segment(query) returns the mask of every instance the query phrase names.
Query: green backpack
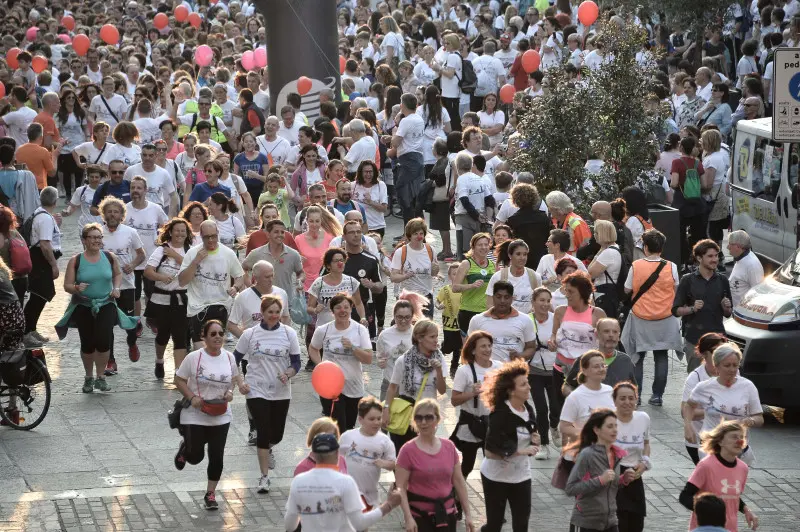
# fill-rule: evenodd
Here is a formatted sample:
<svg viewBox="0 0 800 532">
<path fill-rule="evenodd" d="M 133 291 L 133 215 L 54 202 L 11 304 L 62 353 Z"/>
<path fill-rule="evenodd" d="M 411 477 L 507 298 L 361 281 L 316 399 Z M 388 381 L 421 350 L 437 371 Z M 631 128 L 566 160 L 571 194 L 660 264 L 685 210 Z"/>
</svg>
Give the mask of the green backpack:
<svg viewBox="0 0 800 532">
<path fill-rule="evenodd" d="M 689 168 L 685 161 L 681 159 L 686 167 L 685 180 L 682 190 L 685 199 L 697 199 L 701 198 L 701 186 L 700 177 L 698 171 L 698 161 L 695 159 L 693 168 Z"/>
</svg>

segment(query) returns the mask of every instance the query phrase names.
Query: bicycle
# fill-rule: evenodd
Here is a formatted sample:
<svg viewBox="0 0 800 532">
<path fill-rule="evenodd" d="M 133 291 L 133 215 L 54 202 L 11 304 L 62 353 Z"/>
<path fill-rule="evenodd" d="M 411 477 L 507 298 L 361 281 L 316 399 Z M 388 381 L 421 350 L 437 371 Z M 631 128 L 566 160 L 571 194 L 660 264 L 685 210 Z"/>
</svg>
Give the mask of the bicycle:
<svg viewBox="0 0 800 532">
<path fill-rule="evenodd" d="M 44 349 L 40 348 L 23 348 L 18 350 L 3 351 L 0 355 L 0 417 L 4 424 L 16 430 L 30 430 L 41 424 L 48 412 L 51 400 L 51 385 L 52 381 L 46 365 Z"/>
</svg>

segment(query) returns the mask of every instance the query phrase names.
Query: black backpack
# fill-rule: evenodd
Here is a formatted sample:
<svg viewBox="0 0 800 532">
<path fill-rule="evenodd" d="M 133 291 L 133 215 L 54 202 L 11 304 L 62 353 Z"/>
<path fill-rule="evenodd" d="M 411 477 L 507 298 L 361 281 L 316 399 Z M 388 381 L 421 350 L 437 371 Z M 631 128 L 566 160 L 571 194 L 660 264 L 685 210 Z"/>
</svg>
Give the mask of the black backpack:
<svg viewBox="0 0 800 532">
<path fill-rule="evenodd" d="M 424 211 L 429 213 L 432 212 L 433 206 L 433 196 L 436 185 L 433 179 L 426 179 L 419 188 L 417 196 L 418 199 L 421 203 L 421 207 Z"/>
<path fill-rule="evenodd" d="M 459 57 L 462 63 L 462 75 L 458 82 L 459 87 L 464 94 L 473 94 L 477 88 L 478 78 L 471 61 L 464 59 L 459 52 Z"/>
<path fill-rule="evenodd" d="M 604 273 L 608 283 L 602 284 L 596 287 L 595 298 L 595 305 L 605 311 L 607 317 L 619 319 L 621 313 L 625 313 L 629 296 L 625 291 L 624 284 L 631 266 L 630 262 L 621 251 L 617 245 L 609 247 L 619 252 L 621 258 L 620 269 L 616 282 L 609 276 L 607 269 Z"/>
<path fill-rule="evenodd" d="M 18 231 L 25 241 L 29 248 L 32 247 L 31 242 L 32 227 L 35 217 L 41 214 L 50 214 L 43 210 L 36 212 L 26 220 L 24 222 Z"/>
</svg>

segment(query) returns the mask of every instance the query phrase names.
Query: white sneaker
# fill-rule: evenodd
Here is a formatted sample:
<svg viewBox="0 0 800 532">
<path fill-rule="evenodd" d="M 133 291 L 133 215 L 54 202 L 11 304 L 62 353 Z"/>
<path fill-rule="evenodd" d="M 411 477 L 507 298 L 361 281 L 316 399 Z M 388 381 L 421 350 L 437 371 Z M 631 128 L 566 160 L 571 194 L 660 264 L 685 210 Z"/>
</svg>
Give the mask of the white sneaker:
<svg viewBox="0 0 800 532">
<path fill-rule="evenodd" d="M 257 433 L 255 429 L 249 431 L 248 438 L 248 445 L 251 446 L 255 446 L 257 442 Z"/>
<path fill-rule="evenodd" d="M 47 343 L 50 342 L 50 338 L 39 333 L 39 332 L 35 330 L 30 332 L 30 334 L 39 341 L 43 343 Z"/>
<path fill-rule="evenodd" d="M 541 446 L 539 451 L 534 456 L 535 460 L 549 460 L 550 458 L 550 453 L 549 446 Z"/>
<path fill-rule="evenodd" d="M 259 480 L 257 489 L 258 493 L 269 493 L 270 487 L 270 478 L 266 475 L 262 475 Z"/>
<path fill-rule="evenodd" d="M 276 466 L 276 461 L 273 452 L 273 451 L 270 447 L 269 452 L 269 459 L 268 464 L 269 470 L 274 470 Z"/>
<path fill-rule="evenodd" d="M 561 436 L 557 428 L 550 428 L 550 434 L 551 444 L 555 447 L 560 449 L 562 446 L 562 441 Z"/>
</svg>

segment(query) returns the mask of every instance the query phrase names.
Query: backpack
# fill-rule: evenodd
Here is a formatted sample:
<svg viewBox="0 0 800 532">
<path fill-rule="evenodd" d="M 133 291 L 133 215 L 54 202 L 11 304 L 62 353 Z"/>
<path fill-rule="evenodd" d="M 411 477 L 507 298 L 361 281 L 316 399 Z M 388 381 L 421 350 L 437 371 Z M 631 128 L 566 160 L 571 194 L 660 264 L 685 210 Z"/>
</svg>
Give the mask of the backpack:
<svg viewBox="0 0 800 532">
<path fill-rule="evenodd" d="M 619 319 L 621 313 L 626 312 L 628 296 L 625 291 L 624 285 L 628 275 L 631 265 L 630 261 L 626 258 L 617 245 L 613 245 L 608 249 L 615 249 L 620 255 L 620 269 L 616 282 L 611 278 L 607 270 L 603 272 L 608 282 L 600 285 L 596 287 L 595 298 L 595 305 L 605 311 L 607 317 Z"/>
<path fill-rule="evenodd" d="M 32 270 L 32 263 L 29 249 L 26 241 L 22 238 L 12 236 L 9 240 L 9 255 L 10 265 L 15 279 L 29 274 Z"/>
<path fill-rule="evenodd" d="M 534 290 L 542 284 L 538 282 L 535 271 L 525 266 L 525 270 L 528 276 L 529 282 L 532 290 Z M 499 280 L 503 281 L 508 281 L 509 275 L 509 267 L 505 267 L 500 270 L 501 275 Z"/>
<path fill-rule="evenodd" d="M 461 91 L 466 94 L 473 94 L 477 87 L 478 79 L 471 61 L 464 59 L 459 52 L 459 57 L 462 63 L 462 75 L 458 81 L 458 85 Z"/>
<path fill-rule="evenodd" d="M 645 184 L 645 191 L 646 199 L 647 203 L 652 204 L 652 203 L 659 204 L 666 204 L 667 198 L 667 194 L 662 185 L 655 182 L 650 181 Z"/>
<path fill-rule="evenodd" d="M 694 160 L 694 166 L 690 169 L 685 161 L 681 159 L 686 167 L 684 184 L 681 190 L 685 199 L 701 199 L 701 186 L 700 177 L 698 171 L 698 161 Z"/>
<path fill-rule="evenodd" d="M 407 251 L 409 245 L 405 244 L 400 247 L 401 255 L 401 272 L 403 268 L 407 258 Z M 427 251 L 432 264 L 433 264 L 434 260 L 434 255 L 432 247 L 426 242 L 424 245 Z"/>
<path fill-rule="evenodd" d="M 31 217 L 24 221 L 23 225 L 19 228 L 19 232 L 22 237 L 29 248 L 33 247 L 31 244 L 32 228 L 33 222 L 36 216 L 43 213 L 50 214 L 43 210 L 34 213 Z"/>
</svg>

